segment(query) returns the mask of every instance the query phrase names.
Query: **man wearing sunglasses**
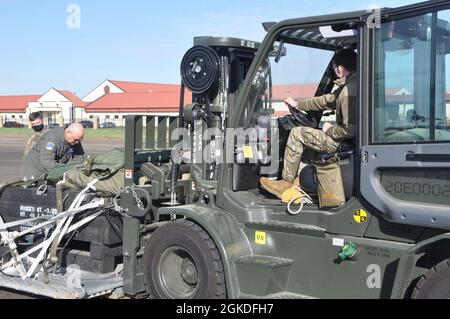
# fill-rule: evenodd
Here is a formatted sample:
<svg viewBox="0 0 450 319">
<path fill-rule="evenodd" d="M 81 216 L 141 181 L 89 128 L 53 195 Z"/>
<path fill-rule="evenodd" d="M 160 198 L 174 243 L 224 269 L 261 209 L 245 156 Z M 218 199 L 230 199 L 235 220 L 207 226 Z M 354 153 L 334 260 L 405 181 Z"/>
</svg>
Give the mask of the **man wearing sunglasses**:
<svg viewBox="0 0 450 319">
<path fill-rule="evenodd" d="M 26 179 L 31 180 L 44 178 L 48 170 L 57 167 L 69 164 L 80 163 L 84 161 L 84 151 L 81 143 L 84 137 L 84 128 L 82 124 L 79 123 L 75 123 L 68 126 L 51 130 L 44 134 L 40 140 L 34 145 L 31 151 L 25 159 L 24 167 Z"/>
<path fill-rule="evenodd" d="M 326 122 L 321 130 L 308 127 L 296 127 L 292 129 L 288 140 L 285 152 L 284 166 L 282 175 L 283 179 L 278 181 L 269 179 L 265 177 L 261 178 L 260 183 L 263 188 L 281 199 L 284 192 L 293 187 L 294 180 L 297 178 L 299 168 L 303 153 L 305 149 L 311 149 L 316 152 L 322 153 L 324 152 L 329 153 L 337 151 L 340 144 L 345 140 L 351 140 L 355 138 L 356 122 L 357 85 L 356 74 L 355 75 L 357 57 L 355 52 L 349 49 L 342 49 L 336 53 L 332 60 L 332 67 L 338 79 L 335 82 L 336 88 L 332 93 L 298 102 L 290 98 L 286 99 L 285 103 L 289 106 L 296 108 L 302 111 L 315 111 L 336 110 L 336 126 Z"/>
</svg>

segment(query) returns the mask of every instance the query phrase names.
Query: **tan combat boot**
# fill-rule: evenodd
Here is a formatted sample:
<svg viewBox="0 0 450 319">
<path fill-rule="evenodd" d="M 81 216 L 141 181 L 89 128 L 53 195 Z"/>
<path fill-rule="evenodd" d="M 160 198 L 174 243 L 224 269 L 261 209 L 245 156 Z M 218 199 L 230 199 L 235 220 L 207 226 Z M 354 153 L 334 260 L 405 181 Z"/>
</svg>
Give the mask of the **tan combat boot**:
<svg viewBox="0 0 450 319">
<path fill-rule="evenodd" d="M 299 190 L 299 189 L 298 185 L 294 185 L 294 186 L 285 191 L 282 195 L 282 202 L 288 204 L 290 201 L 295 199 L 294 203 L 296 204 L 300 204 L 303 199 L 304 195 Z"/>
<path fill-rule="evenodd" d="M 281 199 L 283 203 L 289 203 L 294 197 L 298 199 L 293 203 L 298 204 L 300 204 L 303 197 L 303 195 L 298 189 L 300 186 L 300 179 L 298 176 L 294 181 L 291 187 L 283 192 L 282 194 L 282 198 Z"/>
<path fill-rule="evenodd" d="M 281 200 L 284 192 L 293 186 L 293 183 L 285 180 L 272 180 L 265 177 L 264 177 L 260 179 L 260 183 L 263 189 L 276 196 Z"/>
</svg>

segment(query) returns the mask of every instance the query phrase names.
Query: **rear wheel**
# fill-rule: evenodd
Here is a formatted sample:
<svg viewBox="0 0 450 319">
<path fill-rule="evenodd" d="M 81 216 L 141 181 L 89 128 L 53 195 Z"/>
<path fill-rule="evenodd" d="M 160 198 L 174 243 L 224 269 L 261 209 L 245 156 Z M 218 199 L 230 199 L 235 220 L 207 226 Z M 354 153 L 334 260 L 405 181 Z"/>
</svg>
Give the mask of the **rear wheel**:
<svg viewBox="0 0 450 319">
<path fill-rule="evenodd" d="M 417 283 L 412 293 L 411 297 L 414 299 L 450 299 L 450 258 L 441 262 L 429 270 Z"/>
<path fill-rule="evenodd" d="M 144 255 L 144 267 L 147 289 L 152 298 L 189 299 L 205 299 L 226 298 L 226 293 L 223 266 L 216 246 L 208 234 L 199 226 L 189 221 L 183 220 L 177 220 L 158 229 L 151 237 L 147 243 Z"/>
</svg>

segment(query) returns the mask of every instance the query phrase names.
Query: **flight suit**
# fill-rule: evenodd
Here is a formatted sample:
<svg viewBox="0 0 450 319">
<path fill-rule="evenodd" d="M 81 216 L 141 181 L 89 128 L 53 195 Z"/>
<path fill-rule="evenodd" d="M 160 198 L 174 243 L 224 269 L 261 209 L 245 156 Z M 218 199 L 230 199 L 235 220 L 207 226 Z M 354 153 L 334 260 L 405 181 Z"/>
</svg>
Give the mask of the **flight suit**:
<svg viewBox="0 0 450 319">
<path fill-rule="evenodd" d="M 27 179 L 36 179 L 43 178 L 49 169 L 59 167 L 68 164 L 81 163 L 84 159 L 84 151 L 81 143 L 73 146 L 66 143 L 64 139 L 64 132 L 66 127 L 51 130 L 45 133 L 34 145 L 25 160 L 24 166 L 25 172 L 24 174 Z"/>
<path fill-rule="evenodd" d="M 23 157 L 23 161 L 25 161 L 25 159 L 32 149 L 32 148 L 37 141 L 49 130 L 48 128 L 44 128 L 43 130 L 39 132 L 35 132 L 28 140 L 26 145 Z"/>
<path fill-rule="evenodd" d="M 324 152 L 329 153 L 337 150 L 342 141 L 354 139 L 356 135 L 356 116 L 357 94 L 357 87 L 356 74 L 352 73 L 345 78 L 336 80 L 335 83 L 337 87 L 332 93 L 298 102 L 298 109 L 304 111 L 315 111 L 336 110 L 336 125 L 332 126 L 326 133 L 321 130 L 307 127 L 295 127 L 291 132 L 287 144 L 284 161 L 283 178 L 286 181 L 293 182 L 297 176 L 303 152 L 305 147 L 313 150 L 317 152 Z"/>
</svg>

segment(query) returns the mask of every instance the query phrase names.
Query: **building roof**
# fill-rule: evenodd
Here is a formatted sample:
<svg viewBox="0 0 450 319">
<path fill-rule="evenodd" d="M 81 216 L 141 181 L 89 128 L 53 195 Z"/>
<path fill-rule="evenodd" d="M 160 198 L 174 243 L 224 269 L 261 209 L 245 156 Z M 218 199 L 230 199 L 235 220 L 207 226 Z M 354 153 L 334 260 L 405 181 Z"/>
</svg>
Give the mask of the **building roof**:
<svg viewBox="0 0 450 319">
<path fill-rule="evenodd" d="M 406 94 L 404 95 L 386 95 L 386 102 L 399 103 L 404 103 L 413 104 L 414 102 L 414 95 L 410 94 Z M 446 95 L 445 100 L 446 98 L 446 102 L 450 102 L 450 92 L 447 92 Z"/>
<path fill-rule="evenodd" d="M 175 84 L 166 84 L 152 83 L 134 82 L 124 81 L 108 80 L 112 83 L 118 87 L 126 93 L 133 93 L 156 92 L 167 92 L 178 91 L 179 93 L 180 86 Z"/>
<path fill-rule="evenodd" d="M 296 99 L 302 99 L 314 96 L 318 88 L 318 84 L 281 84 L 279 85 L 273 85 L 272 96 L 273 100 L 284 100 L 289 97 Z"/>
<path fill-rule="evenodd" d="M 73 106 L 78 107 L 84 107 L 88 104 L 85 102 L 84 102 L 72 92 L 67 90 L 57 90 L 57 91 L 73 103 Z"/>
<path fill-rule="evenodd" d="M 392 87 L 390 88 L 386 88 L 385 90 L 385 94 L 390 96 L 391 95 L 411 95 L 411 92 L 409 91 L 405 88 L 399 87 Z"/>
<path fill-rule="evenodd" d="M 39 99 L 40 95 L 23 95 L 19 96 L 0 96 L 0 112 L 5 113 L 24 113 L 27 107 L 29 102 L 33 102 Z"/>
<path fill-rule="evenodd" d="M 133 112 L 166 112 L 170 113 L 172 112 L 177 113 L 179 109 L 179 87 L 178 90 L 163 92 L 124 93 L 112 93 L 104 95 L 95 101 L 87 105 L 85 109 L 86 113 L 94 113 L 99 112 L 103 113 L 108 112 L 126 113 Z M 192 98 L 190 92 L 186 92 L 185 100 L 188 101 Z"/>
</svg>

